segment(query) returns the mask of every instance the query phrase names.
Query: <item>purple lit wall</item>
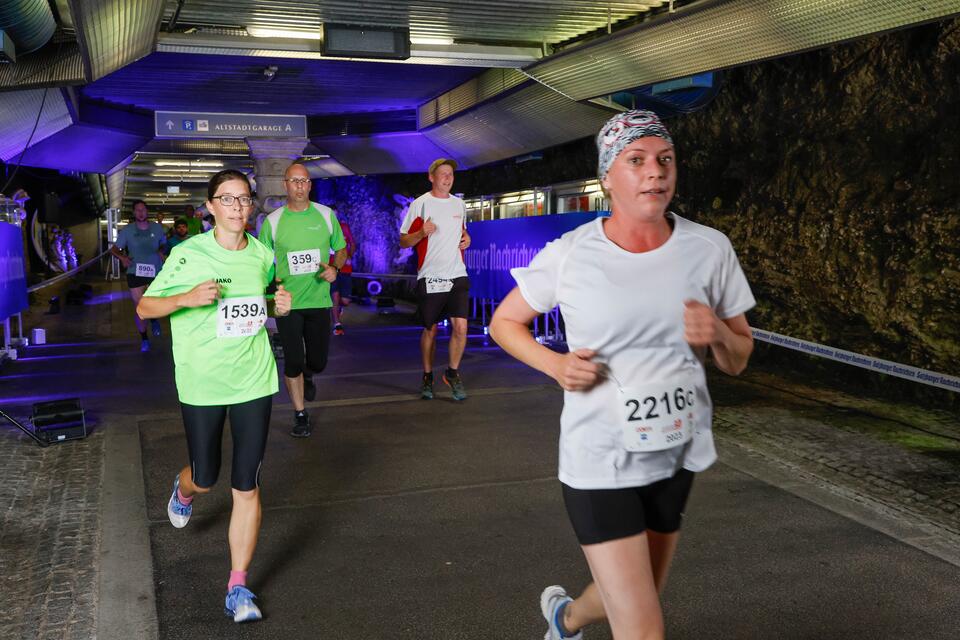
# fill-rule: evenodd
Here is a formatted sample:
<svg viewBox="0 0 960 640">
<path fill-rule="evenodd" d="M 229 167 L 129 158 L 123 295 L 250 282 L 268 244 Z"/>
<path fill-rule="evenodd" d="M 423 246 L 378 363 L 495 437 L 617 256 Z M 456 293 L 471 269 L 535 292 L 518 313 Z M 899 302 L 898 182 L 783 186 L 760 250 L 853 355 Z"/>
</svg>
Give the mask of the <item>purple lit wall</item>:
<svg viewBox="0 0 960 640">
<path fill-rule="evenodd" d="M 358 247 L 354 260 L 354 268 L 357 272 L 380 273 L 415 273 L 415 263 L 410 262 L 412 254 L 411 250 L 402 251 L 399 247 L 399 229 L 405 210 L 403 198 L 397 198 L 388 184 L 379 178 L 370 176 L 352 176 L 315 182 L 315 200 L 334 208 L 340 218 L 349 224 Z"/>
</svg>

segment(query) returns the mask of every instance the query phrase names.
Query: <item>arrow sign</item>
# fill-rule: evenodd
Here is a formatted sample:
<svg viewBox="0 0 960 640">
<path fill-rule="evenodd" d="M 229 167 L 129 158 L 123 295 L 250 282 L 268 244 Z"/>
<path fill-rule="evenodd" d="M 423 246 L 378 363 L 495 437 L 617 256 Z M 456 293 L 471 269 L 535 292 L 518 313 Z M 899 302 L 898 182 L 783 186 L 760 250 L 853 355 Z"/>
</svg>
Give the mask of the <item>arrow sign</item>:
<svg viewBox="0 0 960 640">
<path fill-rule="evenodd" d="M 166 123 L 165 123 L 168 130 L 172 130 L 174 126 L 174 124 L 172 120 L 167 120 Z"/>
</svg>

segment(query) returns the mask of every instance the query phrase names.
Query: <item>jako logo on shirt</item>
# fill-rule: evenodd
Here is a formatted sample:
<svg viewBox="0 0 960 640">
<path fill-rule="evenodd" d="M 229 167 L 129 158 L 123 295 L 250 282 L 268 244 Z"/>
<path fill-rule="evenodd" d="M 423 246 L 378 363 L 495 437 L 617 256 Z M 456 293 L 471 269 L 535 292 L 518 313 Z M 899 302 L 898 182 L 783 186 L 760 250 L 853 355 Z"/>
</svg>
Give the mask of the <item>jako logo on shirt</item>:
<svg viewBox="0 0 960 640">
<path fill-rule="evenodd" d="M 229 284 L 233 281 L 229 278 L 218 278 L 214 281 L 218 284 Z"/>
</svg>

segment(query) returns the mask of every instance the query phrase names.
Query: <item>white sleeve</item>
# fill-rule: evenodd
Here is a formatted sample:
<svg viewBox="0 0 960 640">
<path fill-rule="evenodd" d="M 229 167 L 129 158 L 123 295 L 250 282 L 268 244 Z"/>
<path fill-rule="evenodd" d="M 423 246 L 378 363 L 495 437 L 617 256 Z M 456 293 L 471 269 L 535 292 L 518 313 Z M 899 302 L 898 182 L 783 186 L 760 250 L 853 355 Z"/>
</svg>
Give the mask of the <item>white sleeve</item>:
<svg viewBox="0 0 960 640">
<path fill-rule="evenodd" d="M 409 232 L 410 227 L 417 218 L 421 217 L 424 205 L 422 200 L 418 198 L 411 203 L 409 207 L 400 229 L 400 234 L 405 234 Z"/>
<path fill-rule="evenodd" d="M 533 259 L 527 268 L 511 268 L 511 274 L 515 280 L 522 296 L 529 306 L 539 313 L 546 313 L 553 309 L 559 302 L 560 271 L 565 258 L 569 251 L 568 242 L 561 238 L 548 243 Z"/>
<path fill-rule="evenodd" d="M 722 263 L 715 272 L 711 282 L 711 295 L 714 311 L 720 319 L 729 319 L 739 315 L 754 307 L 756 302 L 744 273 L 729 239 L 723 248 Z"/>
</svg>

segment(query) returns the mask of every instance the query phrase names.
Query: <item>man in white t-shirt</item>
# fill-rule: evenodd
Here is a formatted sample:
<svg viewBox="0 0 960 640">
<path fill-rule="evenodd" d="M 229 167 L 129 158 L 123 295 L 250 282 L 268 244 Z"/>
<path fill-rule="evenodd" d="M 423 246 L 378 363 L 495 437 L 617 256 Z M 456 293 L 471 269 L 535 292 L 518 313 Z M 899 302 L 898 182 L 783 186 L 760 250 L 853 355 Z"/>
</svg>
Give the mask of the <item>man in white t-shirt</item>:
<svg viewBox="0 0 960 640">
<path fill-rule="evenodd" d="M 464 202 L 451 194 L 457 164 L 453 159 L 440 158 L 431 163 L 428 174 L 432 189 L 415 200 L 410 206 L 401 227 L 400 244 L 401 248 L 416 247 L 418 261 L 418 276 L 417 285 L 418 315 L 423 326 L 420 343 L 424 371 L 421 388 L 421 398 L 433 399 L 433 363 L 436 346 L 437 321 L 448 316 L 452 325 L 449 349 L 449 366 L 443 376 L 443 381 L 451 387 L 453 398 L 459 401 L 467 397 L 458 368 L 466 345 L 469 281 L 463 259 L 463 251 L 470 246 L 470 237 L 466 230 L 466 212 Z"/>
</svg>

